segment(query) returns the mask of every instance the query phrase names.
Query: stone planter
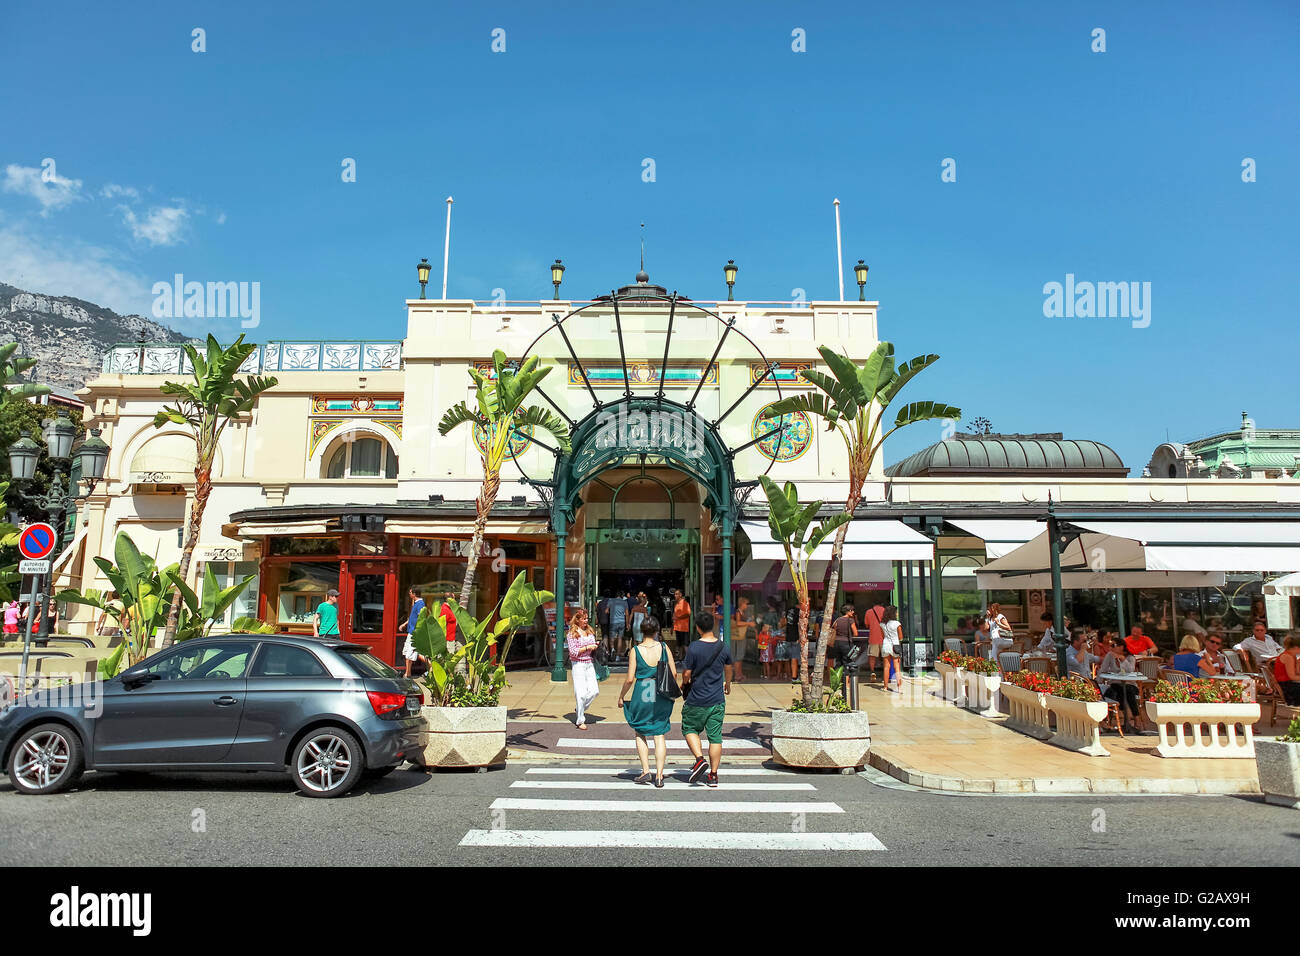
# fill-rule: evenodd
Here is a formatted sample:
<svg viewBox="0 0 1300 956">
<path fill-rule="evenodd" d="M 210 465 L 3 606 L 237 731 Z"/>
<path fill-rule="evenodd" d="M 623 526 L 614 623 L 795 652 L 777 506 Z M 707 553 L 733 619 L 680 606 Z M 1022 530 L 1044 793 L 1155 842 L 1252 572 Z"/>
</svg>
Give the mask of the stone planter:
<svg viewBox="0 0 1300 956">
<path fill-rule="evenodd" d="M 505 706 L 489 707 L 449 707 L 425 706 L 420 711 L 427 727 L 420 735 L 424 766 L 436 768 L 467 767 L 483 767 L 504 763 L 506 759 L 506 736 L 507 712 Z"/>
<path fill-rule="evenodd" d="M 961 669 L 942 661 L 935 661 L 935 668 L 941 679 L 941 695 L 946 700 L 952 701 L 959 706 L 964 706 L 966 693 L 964 679 L 965 670 Z"/>
<path fill-rule="evenodd" d="M 865 711 L 824 714 L 805 714 L 773 709 L 771 727 L 773 756 L 777 763 L 794 767 L 823 768 L 859 768 L 865 764 L 870 745 L 869 717 Z"/>
<path fill-rule="evenodd" d="M 1253 726 L 1260 718 L 1259 703 L 1161 703 L 1146 701 L 1147 717 L 1156 725 L 1160 740 L 1157 750 L 1163 757 L 1252 758 L 1256 755 Z"/>
<path fill-rule="evenodd" d="M 1073 700 L 1046 694 L 1046 706 L 1056 718 L 1056 732 L 1048 742 L 1065 749 L 1091 756 L 1111 756 L 1100 742 L 1099 726 L 1108 714 L 1108 703 L 1104 700 L 1094 702 Z"/>
<path fill-rule="evenodd" d="M 1261 738 L 1254 740 L 1255 755 L 1260 787 L 1268 803 L 1300 810 L 1300 744 Z"/>
<path fill-rule="evenodd" d="M 971 672 L 963 672 L 963 679 L 965 694 L 965 701 L 963 706 L 981 716 L 990 718 L 1002 716 L 999 706 L 999 690 L 1001 683 L 1001 674 L 979 674 Z"/>
<path fill-rule="evenodd" d="M 1047 695 L 1027 690 L 1018 686 L 1007 683 L 998 688 L 1002 698 L 1008 705 L 1009 712 L 1008 727 L 1037 738 L 1045 740 L 1051 737 L 1050 712 L 1047 707 Z"/>
</svg>

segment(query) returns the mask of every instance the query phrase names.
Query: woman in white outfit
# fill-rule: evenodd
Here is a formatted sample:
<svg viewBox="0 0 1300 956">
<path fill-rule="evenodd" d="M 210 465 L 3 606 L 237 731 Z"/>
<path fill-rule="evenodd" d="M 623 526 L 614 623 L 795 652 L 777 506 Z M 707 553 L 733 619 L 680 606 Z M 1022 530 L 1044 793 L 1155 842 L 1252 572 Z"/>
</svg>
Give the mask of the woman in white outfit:
<svg viewBox="0 0 1300 956">
<path fill-rule="evenodd" d="M 901 671 L 899 665 L 900 646 L 902 638 L 901 623 L 897 618 L 898 610 L 896 606 L 890 605 L 885 608 L 881 618 L 882 640 L 880 654 L 884 661 L 883 683 L 887 691 L 901 691 Z M 893 671 L 894 687 L 890 687 L 891 679 L 891 665 Z"/>
<path fill-rule="evenodd" d="M 570 656 L 576 704 L 576 725 L 579 730 L 586 730 L 585 711 L 598 694 L 598 684 L 592 655 L 599 643 L 593 629 L 590 625 L 588 612 L 580 607 L 573 614 L 566 638 L 566 643 Z"/>
</svg>

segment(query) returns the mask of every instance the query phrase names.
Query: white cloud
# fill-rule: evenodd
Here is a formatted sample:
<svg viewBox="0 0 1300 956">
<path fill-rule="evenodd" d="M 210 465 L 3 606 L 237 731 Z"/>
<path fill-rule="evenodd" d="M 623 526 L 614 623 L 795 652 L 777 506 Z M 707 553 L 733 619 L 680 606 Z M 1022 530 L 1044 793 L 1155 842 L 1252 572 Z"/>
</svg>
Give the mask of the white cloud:
<svg viewBox="0 0 1300 956">
<path fill-rule="evenodd" d="M 138 217 L 133 210 L 125 206 L 119 206 L 123 213 L 123 221 L 131 231 L 134 238 L 143 240 L 154 246 L 170 246 L 179 243 L 186 232 L 189 220 L 189 211 L 182 205 L 177 206 L 153 207 L 144 217 Z"/>
<path fill-rule="evenodd" d="M 114 251 L 79 242 L 48 242 L 37 238 L 13 226 L 0 225 L 0 280 L 27 291 L 53 295 L 73 296 L 111 309 L 121 314 L 138 314 L 149 316 L 152 299 L 151 282 L 121 266 Z"/>
<path fill-rule="evenodd" d="M 99 194 L 102 198 L 113 199 L 113 198 L 124 197 L 136 200 L 140 199 L 140 194 L 138 190 L 132 187 L 119 185 L 120 184 L 110 183 L 102 187 Z"/>
<path fill-rule="evenodd" d="M 83 181 L 59 176 L 52 160 L 46 160 L 51 165 L 47 168 L 28 167 L 12 164 L 6 165 L 3 186 L 4 191 L 29 196 L 42 205 L 42 215 L 47 215 L 53 209 L 59 209 L 83 198 L 80 193 Z"/>
</svg>

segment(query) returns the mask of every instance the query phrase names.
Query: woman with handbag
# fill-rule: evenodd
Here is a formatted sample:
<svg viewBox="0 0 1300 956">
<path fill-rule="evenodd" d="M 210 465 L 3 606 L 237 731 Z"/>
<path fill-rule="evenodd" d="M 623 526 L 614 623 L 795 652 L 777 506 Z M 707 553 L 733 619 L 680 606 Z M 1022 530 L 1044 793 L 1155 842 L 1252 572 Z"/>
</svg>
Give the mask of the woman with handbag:
<svg viewBox="0 0 1300 956">
<path fill-rule="evenodd" d="M 572 672 L 576 705 L 576 727 L 580 730 L 586 730 L 585 711 L 599 692 L 593 654 L 599 643 L 593 629 L 590 625 L 588 612 L 582 607 L 574 611 L 566 637 L 566 643 L 572 665 Z"/>
<path fill-rule="evenodd" d="M 659 639 L 660 626 L 652 615 L 642 621 L 640 643 L 635 645 L 629 659 L 627 675 L 617 703 L 636 735 L 636 746 L 642 770 L 635 782 L 644 784 L 650 780 L 648 756 L 650 737 L 654 742 L 655 766 L 654 787 L 663 788 L 666 756 L 665 736 L 670 730 L 674 698 L 661 691 L 675 689 L 676 672 L 672 654 Z M 671 674 L 672 682 L 660 681 L 660 671 L 664 667 Z M 629 689 L 633 694 L 625 702 Z"/>
</svg>

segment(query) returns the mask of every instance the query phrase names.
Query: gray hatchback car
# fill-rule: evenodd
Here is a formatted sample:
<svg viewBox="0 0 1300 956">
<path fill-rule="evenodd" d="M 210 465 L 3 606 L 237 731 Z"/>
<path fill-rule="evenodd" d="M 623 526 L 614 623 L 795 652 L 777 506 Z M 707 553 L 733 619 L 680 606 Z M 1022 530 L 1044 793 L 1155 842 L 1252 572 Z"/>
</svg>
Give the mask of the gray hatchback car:
<svg viewBox="0 0 1300 956">
<path fill-rule="evenodd" d="M 0 712 L 0 753 L 15 789 L 26 794 L 54 794 L 74 785 L 84 770 L 129 771 L 287 771 L 303 795 L 328 798 L 344 795 L 364 776 L 382 776 L 409 758 L 419 762 L 420 687 L 359 646 L 334 638 L 308 638 L 283 635 L 231 634 L 187 641 L 160 652 L 109 680 L 48 689 L 29 694 Z"/>
</svg>

